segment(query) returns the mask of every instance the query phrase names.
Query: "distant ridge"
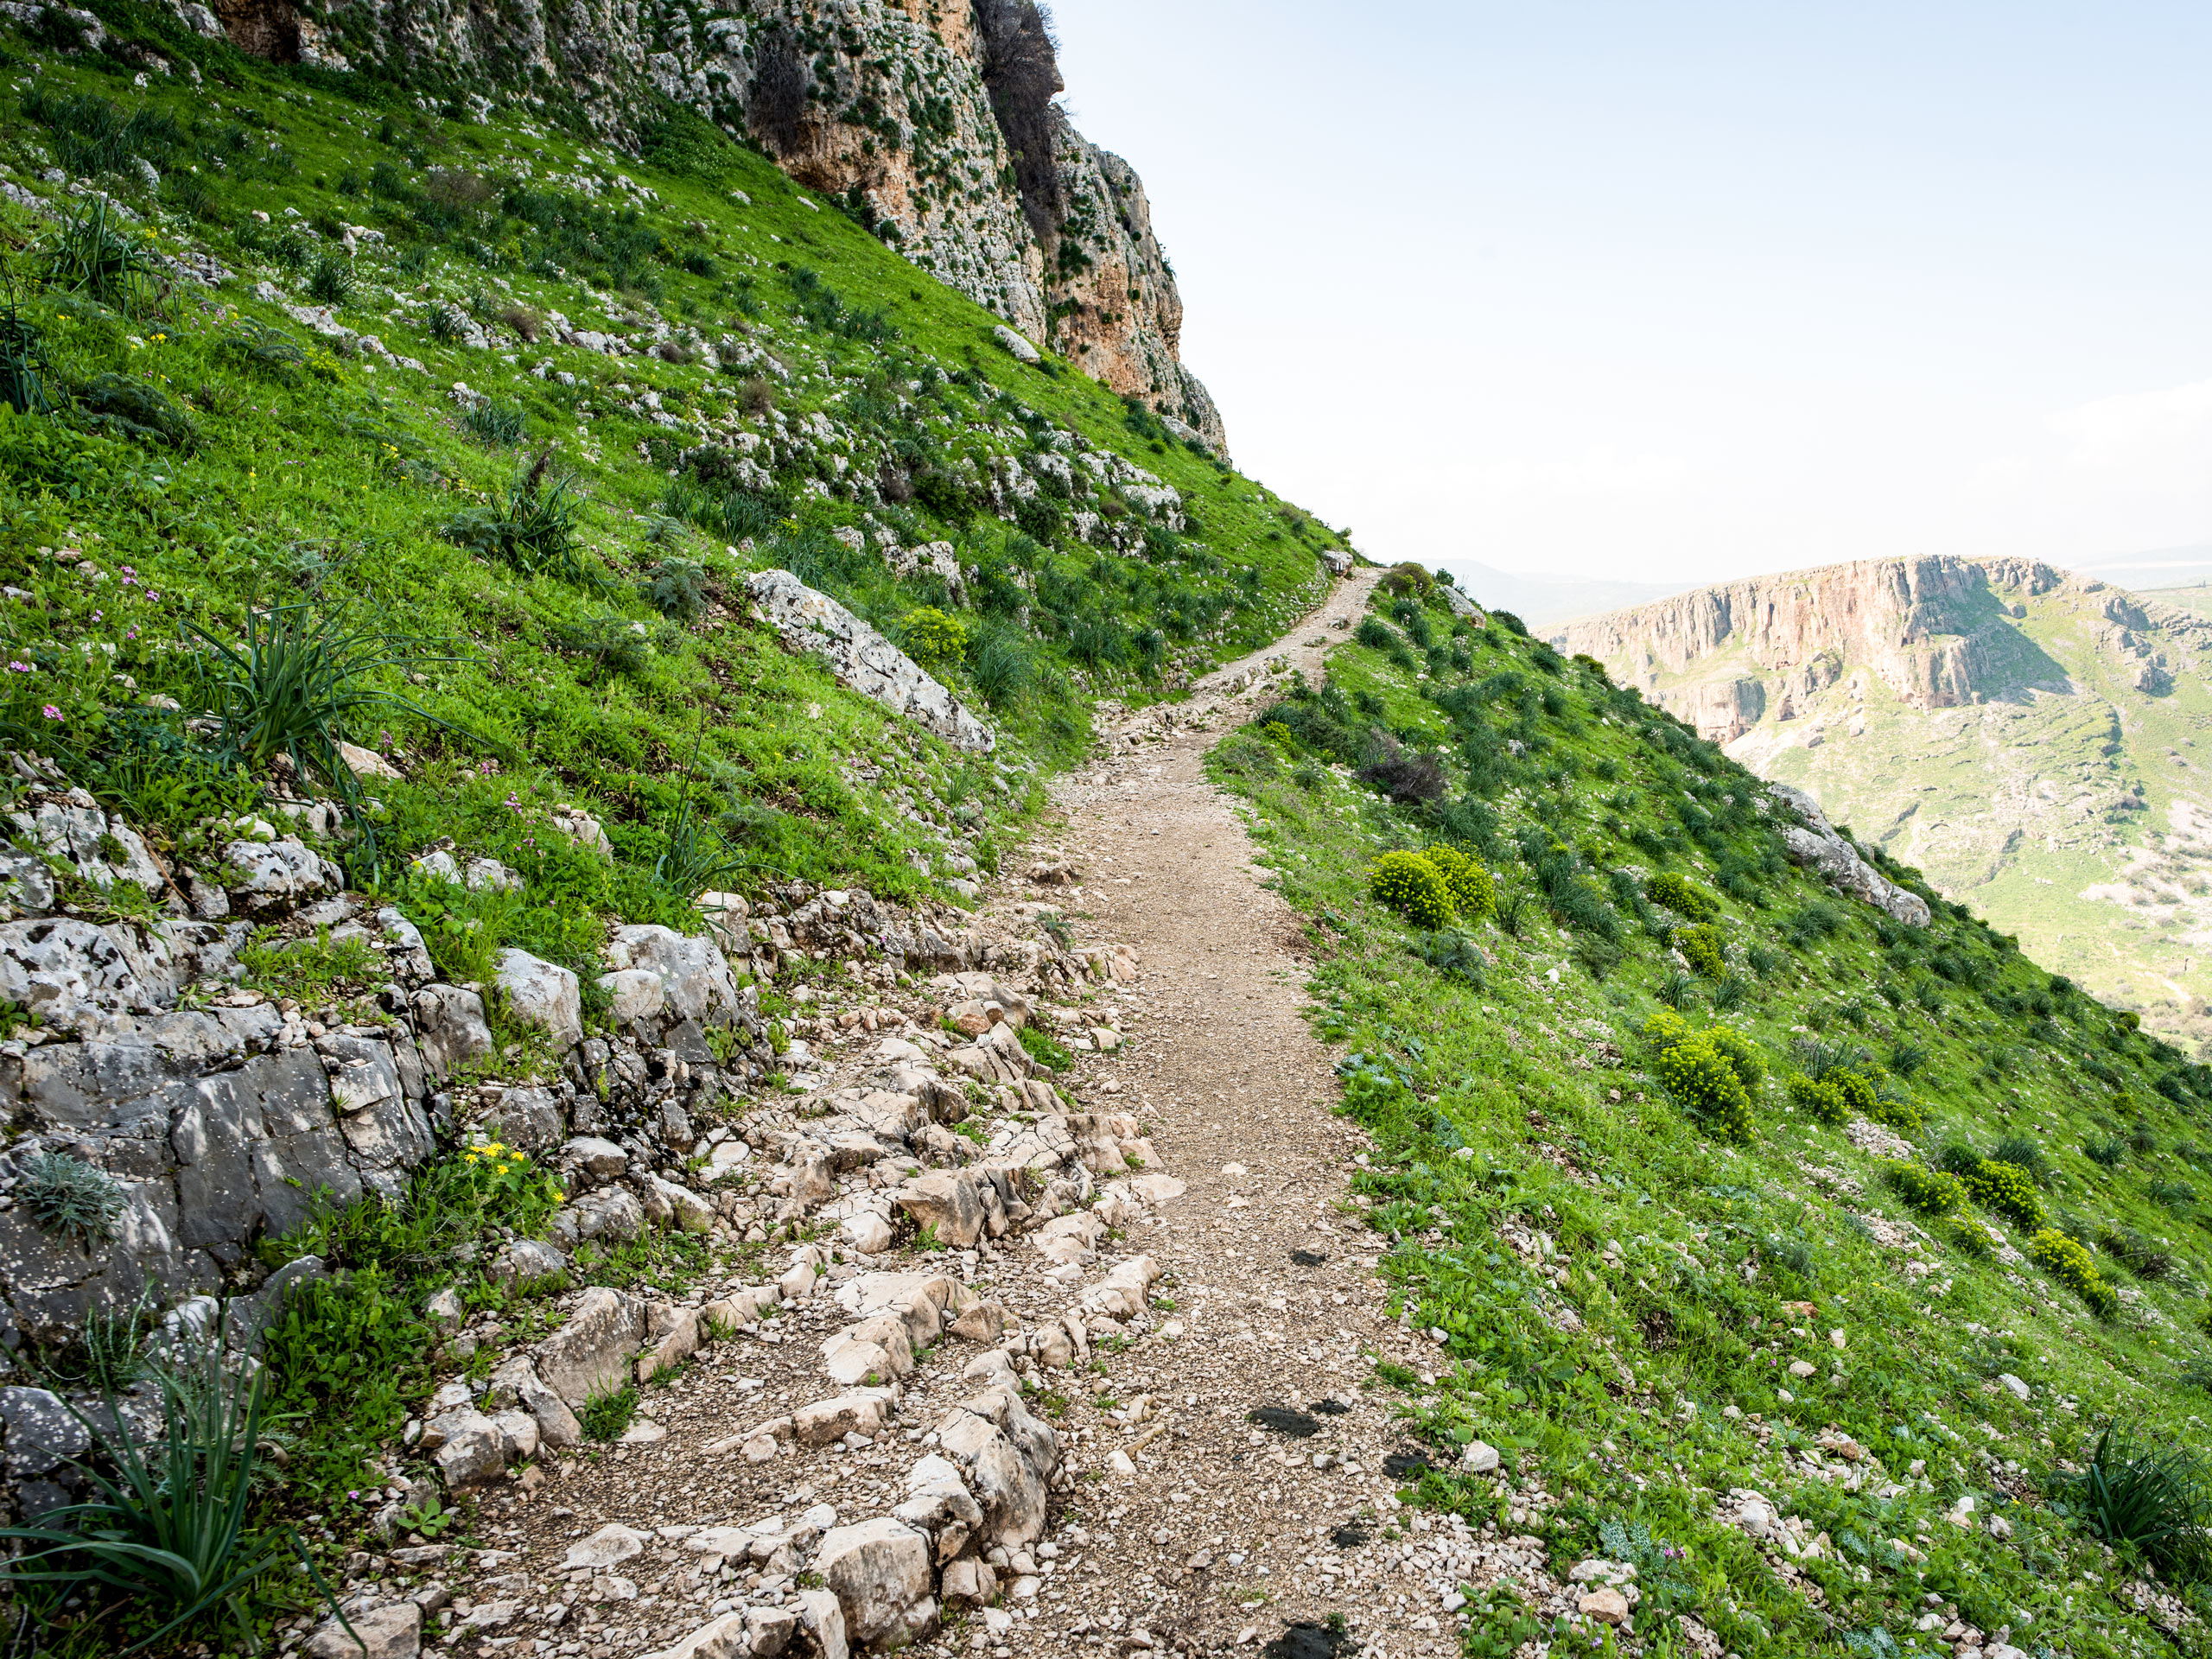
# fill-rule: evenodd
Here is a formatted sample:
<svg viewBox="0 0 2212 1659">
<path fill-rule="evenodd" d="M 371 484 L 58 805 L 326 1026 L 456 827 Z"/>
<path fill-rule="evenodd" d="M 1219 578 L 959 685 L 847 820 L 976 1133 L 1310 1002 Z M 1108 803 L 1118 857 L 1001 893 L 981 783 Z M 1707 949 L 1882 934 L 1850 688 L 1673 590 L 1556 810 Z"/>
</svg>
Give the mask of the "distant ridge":
<svg viewBox="0 0 2212 1659">
<path fill-rule="evenodd" d="M 1741 579 L 1540 627 L 1560 651 L 1589 655 L 1764 777 L 1808 789 L 1833 817 L 1987 913 L 2057 969 L 2196 1046 L 2212 1039 L 2212 888 L 2202 893 L 2198 868 L 2212 854 L 2212 606 L 2180 589 L 2212 575 L 2212 549 L 2175 549 L 2072 571 L 2033 560 L 1927 556 L 1866 561 Z M 2110 580 L 2121 569 L 2141 573 L 2138 591 Z"/>
</svg>

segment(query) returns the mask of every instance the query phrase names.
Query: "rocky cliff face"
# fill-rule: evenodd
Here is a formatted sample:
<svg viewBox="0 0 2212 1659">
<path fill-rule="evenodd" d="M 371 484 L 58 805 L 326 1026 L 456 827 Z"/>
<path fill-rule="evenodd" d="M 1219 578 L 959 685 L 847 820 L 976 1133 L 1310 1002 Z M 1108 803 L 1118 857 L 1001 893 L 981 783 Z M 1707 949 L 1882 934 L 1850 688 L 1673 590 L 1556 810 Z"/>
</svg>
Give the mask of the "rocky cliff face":
<svg viewBox="0 0 2212 1659">
<path fill-rule="evenodd" d="M 1135 169 L 1082 137 L 1050 98 L 1061 88 L 1042 18 L 1027 0 L 741 0 L 709 14 L 665 0 L 548 4 L 543 0 L 320 0 L 299 14 L 288 0 L 226 0 L 222 26 L 242 49 L 404 79 L 410 87 L 484 111 L 496 104 L 573 109 L 614 142 L 635 143 L 663 98 L 759 143 L 801 182 L 836 200 L 917 264 L 1122 394 L 1135 394 L 1224 454 L 1226 435 L 1215 404 L 1179 359 L 1182 304 Z"/>
<path fill-rule="evenodd" d="M 2057 969 L 2195 1044 L 2212 1035 L 2202 998 L 2212 982 L 2212 787 L 2196 747 L 2212 720 L 2212 694 L 2202 671 L 2212 645 L 2212 621 L 2175 605 L 2142 598 L 2030 561 L 1929 557 L 1866 562 L 1751 579 L 1563 625 L 1552 636 L 1559 648 L 1592 656 L 1764 776 L 1807 789 L 1831 815 L 1980 907 Z"/>
<path fill-rule="evenodd" d="M 1864 562 L 1747 580 L 1564 625 L 1554 636 L 1562 648 L 1596 658 L 1723 743 L 1741 736 L 1771 708 L 1778 720 L 1791 720 L 1806 700 L 1840 677 L 1845 664 L 1862 665 L 1894 695 L 1918 709 L 1961 706 L 1986 694 L 1990 679 L 2012 664 L 2012 594 L 2039 595 L 2060 585 L 2061 572 L 2034 562 L 1924 557 Z M 1726 655 L 1732 672 L 1679 685 L 1669 683 L 1707 660 Z"/>
</svg>

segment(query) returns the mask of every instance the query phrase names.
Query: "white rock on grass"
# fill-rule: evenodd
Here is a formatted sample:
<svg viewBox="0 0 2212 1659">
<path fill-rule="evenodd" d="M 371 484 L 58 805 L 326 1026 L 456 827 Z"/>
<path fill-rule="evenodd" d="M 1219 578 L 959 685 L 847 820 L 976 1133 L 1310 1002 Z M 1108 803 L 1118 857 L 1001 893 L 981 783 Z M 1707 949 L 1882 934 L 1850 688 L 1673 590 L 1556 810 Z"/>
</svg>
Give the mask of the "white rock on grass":
<svg viewBox="0 0 2212 1659">
<path fill-rule="evenodd" d="M 840 681 L 960 748 L 989 753 L 997 744 L 994 733 L 936 680 L 873 627 L 827 595 L 808 588 L 789 571 L 776 569 L 753 574 L 747 582 L 752 599 L 789 651 L 825 655 Z"/>
<path fill-rule="evenodd" d="M 226 846 L 222 858 L 230 869 L 226 885 L 232 897 L 248 910 L 258 912 L 289 907 L 342 887 L 343 880 L 339 869 L 295 837 L 287 837 L 270 842 L 237 841 Z"/>
<path fill-rule="evenodd" d="M 505 995 L 510 1012 L 518 1022 L 546 1032 L 563 1051 L 582 1039 L 582 1028 L 579 979 L 574 972 L 517 949 L 507 949 L 499 957 L 495 980 Z"/>
</svg>

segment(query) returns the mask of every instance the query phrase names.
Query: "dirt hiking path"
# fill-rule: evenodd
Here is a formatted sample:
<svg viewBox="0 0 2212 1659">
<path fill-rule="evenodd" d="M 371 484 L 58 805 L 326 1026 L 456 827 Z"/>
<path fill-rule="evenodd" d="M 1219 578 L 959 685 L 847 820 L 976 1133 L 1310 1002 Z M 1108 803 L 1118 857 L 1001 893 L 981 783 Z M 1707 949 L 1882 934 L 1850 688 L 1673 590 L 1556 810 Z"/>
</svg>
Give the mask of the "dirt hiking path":
<svg viewBox="0 0 2212 1659">
<path fill-rule="evenodd" d="M 1399 1428 L 1405 1395 L 1363 1387 L 1381 1357 L 1427 1379 L 1437 1351 L 1425 1335 L 1386 1317 L 1373 1239 L 1342 1200 L 1366 1137 L 1336 1115 L 1332 1057 L 1307 1028 L 1304 926 L 1265 880 L 1231 801 L 1205 779 L 1206 751 L 1349 635 L 1376 575 L 1354 576 L 1278 644 L 1207 677 L 1184 703 L 1103 721 L 1098 759 L 1058 785 L 1053 817 L 985 894 L 980 922 L 998 938 L 1039 934 L 1051 911 L 1114 972 L 1021 995 L 975 973 L 910 986 L 881 975 L 794 991 L 812 1050 L 793 1096 L 759 1108 L 794 1162 L 770 1171 L 812 1230 L 766 1290 L 730 1279 L 721 1303 L 662 1310 L 682 1332 L 719 1309 L 736 1324 L 645 1390 L 619 1444 L 559 1457 L 485 1497 L 474 1551 L 410 1547 L 349 1578 L 363 1607 L 404 1593 L 430 1610 L 423 1646 L 440 1659 L 730 1659 L 769 1653 L 845 1655 L 847 1642 L 951 1659 L 1057 1659 L 1068 1654 L 1264 1654 L 1268 1659 L 1423 1659 L 1459 1650 L 1466 1592 L 1510 1579 L 1545 1614 L 1573 1609 L 1511 1497 L 1503 1525 L 1478 1529 L 1398 1506 L 1423 1451 Z M 939 1001 L 988 991 L 1065 1035 L 1074 1064 L 1046 1083 L 1007 1032 L 996 1053 L 1006 1137 L 1079 1128 L 1110 1177 L 1103 1220 L 1055 1175 L 1042 1230 L 943 1243 L 893 1237 L 872 1171 L 899 1168 L 853 1115 L 916 1104 L 879 1088 L 887 1069 L 981 1056 L 1000 1032 L 950 1054 Z M 898 1553 L 921 1548 L 887 1513 L 910 1499 L 946 1431 L 994 1387 L 1014 1389 L 1058 1444 L 1028 1542 L 933 1570 Z M 927 1283 L 948 1300 L 942 1342 L 934 1310 L 900 1303 L 922 1336 L 887 1329 L 864 1299 Z M 1076 1295 L 1115 1305 L 1074 1355 L 1054 1332 Z M 1116 1304 L 1113 1284 L 1157 1269 L 1154 1281 Z M 944 1152 L 961 1147 L 938 1124 L 914 1131 Z"/>
<path fill-rule="evenodd" d="M 1538 1553 L 1431 1525 L 1395 1503 L 1406 1478 L 1394 1457 L 1418 1450 L 1393 1428 L 1394 1396 L 1363 1396 L 1373 1352 L 1424 1368 L 1434 1350 L 1384 1318 L 1371 1234 L 1336 1208 L 1365 1135 L 1334 1115 L 1333 1058 L 1307 1027 L 1304 925 L 1269 887 L 1230 801 L 1205 779 L 1204 758 L 1223 734 L 1258 710 L 1297 668 L 1318 683 L 1325 650 L 1357 624 L 1377 573 L 1363 570 L 1282 641 L 1208 677 L 1186 704 L 1147 711 L 1107 734 L 1104 755 L 1056 790 L 1063 820 L 1039 850 L 1073 865 L 1082 883 L 1065 905 L 1082 936 L 1128 943 L 1141 962 L 1125 1046 L 1084 1076 L 1088 1103 L 1135 1112 L 1184 1195 L 1130 1235 L 1166 1272 L 1167 1321 L 1128 1349 L 1094 1357 L 1105 1375 L 1077 1377 L 1081 1461 L 1105 1469 L 1065 1499 L 1088 1543 L 1032 1617 L 973 1650 L 1026 1655 L 1157 1649 L 1415 1656 L 1458 1650 L 1452 1595 L 1463 1580 L 1538 1576 Z M 1113 1420 L 1141 1399 L 1143 1426 Z M 1035 901 L 1036 887 L 995 902 Z"/>
</svg>

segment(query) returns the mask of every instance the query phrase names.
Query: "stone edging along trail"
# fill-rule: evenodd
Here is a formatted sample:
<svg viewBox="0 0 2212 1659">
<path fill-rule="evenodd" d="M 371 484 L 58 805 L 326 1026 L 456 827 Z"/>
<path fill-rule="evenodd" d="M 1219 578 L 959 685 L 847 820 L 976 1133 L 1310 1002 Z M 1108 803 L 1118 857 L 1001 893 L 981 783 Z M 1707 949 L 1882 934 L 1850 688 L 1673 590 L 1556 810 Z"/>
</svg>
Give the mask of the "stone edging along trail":
<svg viewBox="0 0 2212 1659">
<path fill-rule="evenodd" d="M 389 1621 L 397 1642 L 372 1659 L 414 1652 L 543 1654 L 563 1659 L 733 1659 L 887 1650 L 1018 1659 L 1084 1651 L 1420 1656 L 1458 1650 L 1465 1590 L 1509 1579 L 1544 1614 L 1573 1611 L 1536 1539 L 1402 1510 L 1397 1396 L 1362 1389 L 1377 1357 L 1423 1371 L 1434 1350 L 1387 1314 L 1370 1236 L 1339 1202 L 1364 1135 L 1336 1116 L 1332 1057 L 1306 1028 L 1303 925 L 1262 881 L 1236 812 L 1202 772 L 1207 748 L 1356 624 L 1376 573 L 1360 571 L 1278 645 L 1209 677 L 1190 700 L 1104 724 L 1099 757 L 1058 786 L 1055 820 L 988 890 L 979 921 L 1003 935 L 1071 926 L 1089 978 L 1018 963 L 937 980 L 915 1006 L 866 982 L 816 998 L 828 1031 L 796 1128 L 746 1132 L 777 1164 L 766 1184 L 816 1236 L 767 1265 L 778 1280 L 683 1307 L 594 1291 L 505 1390 L 576 1393 L 594 1366 L 615 1378 L 673 1366 L 619 1446 L 597 1454 L 556 1455 L 482 1497 L 475 1553 L 410 1546 L 355 1574 L 351 1609 Z M 1022 1021 L 1044 1024 L 1076 1055 L 1074 1070 L 1051 1079 L 1013 1038 Z M 1007 1114 L 982 1149 L 955 1141 L 963 1095 Z M 358 1652 L 326 1625 L 310 1651 Z M 945 1018 L 976 1037 L 949 1049 Z M 885 1145 L 929 1152 L 930 1172 Z"/>
</svg>

